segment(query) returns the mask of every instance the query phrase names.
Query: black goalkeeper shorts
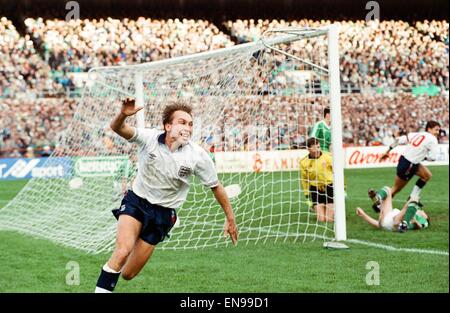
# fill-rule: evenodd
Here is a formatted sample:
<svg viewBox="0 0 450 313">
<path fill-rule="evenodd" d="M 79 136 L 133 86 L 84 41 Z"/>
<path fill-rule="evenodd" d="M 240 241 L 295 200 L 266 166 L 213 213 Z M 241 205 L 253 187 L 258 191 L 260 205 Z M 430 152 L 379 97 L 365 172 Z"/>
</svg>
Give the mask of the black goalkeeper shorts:
<svg viewBox="0 0 450 313">
<path fill-rule="evenodd" d="M 333 203 L 333 186 L 331 183 L 329 186 L 328 184 L 324 190 L 320 190 L 315 186 L 310 186 L 310 199 L 313 203 L 314 205 L 321 204 L 328 204 Z"/>
<path fill-rule="evenodd" d="M 147 200 L 136 195 L 132 190 L 128 190 L 125 194 L 119 209 L 112 210 L 114 216 L 118 220 L 120 215 L 125 214 L 131 216 L 143 224 L 139 237 L 146 242 L 152 245 L 156 245 L 165 239 L 175 223 L 177 219 L 176 210 L 149 203 Z"/>
</svg>

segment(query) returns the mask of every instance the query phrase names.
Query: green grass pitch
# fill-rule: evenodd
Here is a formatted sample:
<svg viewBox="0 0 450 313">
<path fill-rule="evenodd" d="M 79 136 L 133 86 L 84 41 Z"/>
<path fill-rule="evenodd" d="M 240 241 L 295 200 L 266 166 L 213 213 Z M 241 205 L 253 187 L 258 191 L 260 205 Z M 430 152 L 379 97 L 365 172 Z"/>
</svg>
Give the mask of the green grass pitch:
<svg viewBox="0 0 450 313">
<path fill-rule="evenodd" d="M 347 187 L 347 234 L 349 238 L 391 247 L 417 249 L 411 252 L 403 250 L 391 251 L 387 249 L 351 242 L 349 250 L 329 250 L 322 248 L 322 241 L 306 242 L 272 242 L 193 250 L 157 250 L 139 276 L 131 281 L 119 280 L 116 292 L 449 292 L 449 280 L 448 263 L 449 177 L 448 166 L 435 166 L 430 168 L 434 176 L 422 193 L 422 200 L 431 218 L 431 227 L 423 231 L 412 231 L 400 234 L 375 230 L 355 215 L 354 208 L 360 206 L 373 215 L 366 194 L 367 188 L 392 184 L 395 173 L 395 168 L 381 169 L 349 170 L 345 172 Z M 13 232 L 0 231 L 0 292 L 92 292 L 101 267 L 108 258 L 110 254 L 89 255 L 74 249 L 65 248 L 45 240 L 35 239 Z M 26 183 L 26 181 L 1 181 L 0 186 L 0 207 L 6 205 Z M 368 285 L 365 280 L 370 271 L 366 266 L 371 260 L 379 263 L 380 285 Z M 79 263 L 80 285 L 68 285 L 65 280 L 71 269 L 66 267 L 71 260 Z M 415 179 L 394 199 L 398 207 L 407 198 Z M 424 253 L 424 250 L 445 251 L 445 255 Z"/>
</svg>

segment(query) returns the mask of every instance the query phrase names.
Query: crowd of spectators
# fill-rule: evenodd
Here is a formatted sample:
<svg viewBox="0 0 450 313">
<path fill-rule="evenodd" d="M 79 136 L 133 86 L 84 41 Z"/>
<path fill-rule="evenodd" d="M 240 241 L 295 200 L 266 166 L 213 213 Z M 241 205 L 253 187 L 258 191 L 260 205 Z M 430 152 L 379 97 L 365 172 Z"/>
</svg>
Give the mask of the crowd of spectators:
<svg viewBox="0 0 450 313">
<path fill-rule="evenodd" d="M 72 118 L 75 110 L 76 100 L 68 98 L 41 98 L 37 99 L 8 99 L 0 100 L 0 157 L 24 157 L 45 156 L 49 155 L 56 145 L 60 134 L 65 129 Z"/>
<path fill-rule="evenodd" d="M 91 67 L 141 63 L 227 47 L 239 43 L 257 40 L 267 29 L 291 27 L 321 27 L 333 23 L 328 20 L 310 20 L 304 19 L 296 21 L 272 20 L 239 20 L 226 22 L 225 26 L 230 31 L 228 36 L 207 20 L 175 19 L 162 20 L 141 17 L 137 19 L 81 19 L 68 21 L 55 19 L 28 18 L 24 21 L 26 33 L 21 37 L 10 20 L 1 18 L 0 29 L 1 64 L 3 69 L 0 87 L 0 97 L 12 97 L 29 92 L 38 96 L 43 89 L 54 94 L 73 87 L 74 83 L 71 73 L 88 71 Z M 361 90 L 368 87 L 395 88 L 409 89 L 415 86 L 433 85 L 449 89 L 449 46 L 448 37 L 449 25 L 447 21 L 421 21 L 410 23 L 403 21 L 369 21 L 333 21 L 340 25 L 341 83 L 346 88 Z M 320 63 L 327 63 L 322 41 L 300 41 L 290 47 L 295 55 Z"/>
<path fill-rule="evenodd" d="M 323 109 L 329 106 L 328 98 L 322 96 L 310 97 L 286 96 L 270 97 L 264 96 L 253 99 L 243 99 L 232 106 L 225 108 L 223 116 L 217 120 L 215 136 L 216 150 L 231 151 L 266 149 L 271 150 L 303 147 L 314 124 L 322 118 Z M 365 146 L 388 145 L 392 143 L 396 137 L 411 132 L 424 131 L 425 125 L 428 120 L 436 120 L 442 125 L 442 129 L 448 134 L 449 117 L 448 96 L 414 96 L 410 93 L 397 93 L 389 95 L 360 94 L 343 95 L 341 99 L 343 131 L 343 141 L 345 146 Z M 448 143 L 448 135 L 438 139 L 442 143 Z M 208 131 L 207 126 L 204 131 Z"/>
<path fill-rule="evenodd" d="M 409 132 L 424 131 L 426 122 L 430 120 L 437 120 L 441 125 L 447 135 L 449 131 L 449 118 L 448 95 L 444 96 L 414 96 L 410 93 L 396 93 L 388 95 L 381 95 L 355 94 L 343 97 L 342 113 L 343 119 L 343 141 L 346 143 L 360 146 L 371 145 L 388 145 L 392 143 L 394 138 Z M 441 143 L 448 143 L 448 136 L 439 139 Z"/>
<path fill-rule="evenodd" d="M 415 86 L 426 85 L 433 85 L 447 89 L 449 88 L 449 43 L 448 39 L 449 25 L 448 21 L 421 21 L 414 23 L 410 23 L 403 21 L 372 21 L 368 22 L 362 21 L 335 21 L 340 27 L 339 50 L 342 57 L 340 62 L 341 78 L 342 84 L 358 89 L 363 89 L 368 87 L 395 88 L 409 89 Z M 230 31 L 231 35 L 241 42 L 253 41 L 261 38 L 266 30 L 277 28 L 296 27 L 300 28 L 307 27 L 317 28 L 332 24 L 332 21 L 326 20 L 316 21 L 304 19 L 299 21 L 269 20 L 250 20 L 227 21 L 225 25 Z M 320 41 L 310 41 L 306 43 L 301 41 L 290 47 L 294 54 L 306 59 L 313 59 L 323 49 L 319 47 Z"/>
<path fill-rule="evenodd" d="M 211 122 L 211 112 L 200 106 L 196 106 L 197 116 L 203 120 L 200 138 L 205 147 L 214 145 L 216 151 L 230 151 L 298 148 L 303 146 L 314 123 L 322 118 L 323 108 L 329 105 L 327 98 L 322 96 L 309 97 L 291 96 L 270 96 L 266 95 L 237 98 L 232 102 L 225 104 L 223 111 L 215 120 Z M 423 130 L 426 122 L 431 119 L 438 120 L 448 135 L 449 115 L 448 96 L 414 96 L 409 93 L 396 93 L 391 95 L 369 94 L 342 95 L 343 142 L 346 146 L 389 145 L 395 137 L 405 133 Z M 76 104 L 75 99 L 63 98 L 49 98 L 34 100 L 17 100 L 7 99 L 0 102 L 0 157 L 38 156 L 54 149 L 60 133 L 65 129 L 73 116 Z M 72 129 L 76 136 L 81 136 L 81 130 Z M 440 140 L 448 144 L 448 136 Z"/>
<path fill-rule="evenodd" d="M 49 20 L 39 18 L 25 19 L 25 34 L 21 36 L 8 18 L 0 18 L 0 157 L 46 155 L 54 149 L 58 134 L 66 127 L 73 115 L 76 101 L 64 95 L 64 89 L 73 86 L 72 73 L 84 72 L 95 66 L 121 65 L 146 62 L 227 47 L 240 43 L 257 40 L 267 29 L 281 27 L 318 27 L 329 25 L 331 21 L 236 20 L 224 23 L 230 34 L 225 34 L 207 20 L 177 19 L 160 20 L 140 17 L 135 19 Z M 348 145 L 370 145 L 389 144 L 394 138 L 405 132 L 421 130 L 428 119 L 437 119 L 448 133 L 448 98 L 449 78 L 448 21 L 424 21 L 412 23 L 401 21 L 337 21 L 340 26 L 341 84 L 353 92 L 342 97 L 344 143 Z M 216 129 L 204 136 L 219 150 L 262 149 L 279 149 L 302 146 L 310 128 L 320 118 L 319 113 L 327 104 L 321 95 L 305 100 L 298 91 L 293 79 L 282 74 L 286 66 L 291 66 L 285 55 L 273 53 L 268 62 L 254 60 L 241 65 L 230 62 L 232 68 L 223 69 L 228 63 L 220 59 L 214 67 L 218 75 L 233 74 L 234 69 L 242 65 L 250 68 L 241 69 L 242 73 L 251 72 L 255 75 L 240 75 L 239 89 L 258 88 L 258 95 L 237 98 L 224 108 L 223 114 L 211 123 Z M 314 38 L 283 46 L 288 52 L 326 67 L 326 40 Z M 421 96 L 411 93 L 411 88 L 417 86 L 435 86 L 440 90 L 437 96 Z M 209 83 L 216 84 L 217 77 L 208 74 L 198 85 L 192 84 L 193 88 L 209 88 Z M 193 65 L 188 74 L 181 71 L 176 75 L 197 75 L 203 71 L 202 64 Z M 265 87 L 270 85 L 277 95 L 263 96 Z M 322 81 L 314 81 L 323 89 Z M 252 70 L 260 66 L 260 72 Z"/>
<path fill-rule="evenodd" d="M 20 36 L 12 22 L 3 16 L 0 21 L 0 98 L 4 98 L 13 97 L 17 98 L 21 97 L 34 98 L 39 97 L 43 90 L 51 90 L 56 91 L 62 87 L 50 77 L 51 72 L 49 67 L 36 52 L 34 45 L 29 35 Z"/>
<path fill-rule="evenodd" d="M 178 19 L 163 20 L 144 18 L 133 20 L 126 18 L 122 20 L 109 18 L 105 19 L 66 20 L 34 18 L 25 19 L 26 32 L 22 37 L 9 19 L 2 17 L 0 21 L 0 90 L 0 98 L 6 98 L 56 96 L 65 96 L 67 92 L 76 88 L 73 73 L 84 72 L 93 67 L 142 63 L 215 49 L 224 48 L 234 44 L 227 35 L 223 34 L 216 26 L 206 20 Z"/>
<path fill-rule="evenodd" d="M 225 35 L 214 25 L 207 20 L 179 19 L 161 20 L 141 17 L 136 20 L 126 18 L 122 20 L 110 18 L 75 20 L 66 21 L 54 19 L 48 20 L 29 18 L 25 20 L 28 34 L 43 50 L 50 65 L 53 70 L 73 72 L 85 71 L 93 67 L 141 63 L 227 47 L 233 44 L 229 36 Z"/>
</svg>

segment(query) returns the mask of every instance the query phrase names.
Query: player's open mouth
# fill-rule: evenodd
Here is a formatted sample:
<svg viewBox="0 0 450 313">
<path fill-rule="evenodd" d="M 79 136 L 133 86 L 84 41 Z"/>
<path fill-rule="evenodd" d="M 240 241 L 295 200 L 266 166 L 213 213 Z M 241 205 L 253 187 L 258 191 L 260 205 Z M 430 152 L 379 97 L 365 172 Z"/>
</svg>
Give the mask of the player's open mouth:
<svg viewBox="0 0 450 313">
<path fill-rule="evenodd" d="M 185 131 L 181 131 L 180 133 L 180 137 L 181 136 L 185 138 L 190 138 L 191 136 L 191 132 Z"/>
</svg>

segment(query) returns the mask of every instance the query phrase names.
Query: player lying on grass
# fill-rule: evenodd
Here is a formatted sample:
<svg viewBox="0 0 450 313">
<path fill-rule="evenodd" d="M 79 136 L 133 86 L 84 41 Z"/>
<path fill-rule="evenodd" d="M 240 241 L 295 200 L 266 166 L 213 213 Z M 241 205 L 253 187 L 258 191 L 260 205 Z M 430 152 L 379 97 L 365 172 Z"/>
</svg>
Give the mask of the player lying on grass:
<svg viewBox="0 0 450 313">
<path fill-rule="evenodd" d="M 419 177 L 409 197 L 419 197 L 421 191 L 427 182 L 431 179 L 432 175 L 430 171 L 425 165 L 421 164 L 424 160 L 433 161 L 436 159 L 438 144 L 438 140 L 437 139 L 440 133 L 440 124 L 435 121 L 430 121 L 426 123 L 425 132 L 413 133 L 398 137 L 394 143 L 390 145 L 389 150 L 381 156 L 381 160 L 388 158 L 390 151 L 400 144 L 408 144 L 403 154 L 400 158 L 397 167 L 396 175 L 392 189 L 392 198 L 405 187 L 411 178 L 415 175 L 419 176 Z M 378 212 L 381 199 L 375 197 L 371 199 L 374 203 L 373 209 Z"/>
<path fill-rule="evenodd" d="M 113 214 L 118 220 L 115 248 L 108 262 L 102 268 L 96 287 L 96 292 L 112 292 L 120 275 L 126 280 L 132 279 L 140 272 L 151 256 L 157 244 L 163 241 L 175 223 L 177 218 L 176 210 L 184 203 L 188 194 L 192 175 L 196 175 L 205 186 L 211 189 L 216 199 L 223 209 L 226 216 L 224 227 L 224 236 L 230 236 L 233 244 L 237 244 L 238 234 L 233 211 L 224 187 L 220 183 L 213 163 L 207 152 L 198 145 L 190 140 L 193 129 L 193 120 L 190 106 L 182 103 L 177 103 L 166 106 L 163 113 L 162 120 L 165 131 L 160 131 L 156 129 L 134 128 L 125 123 L 126 118 L 137 113 L 143 107 L 136 107 L 134 99 L 127 99 L 122 104 L 121 110 L 111 123 L 112 130 L 130 142 L 137 144 L 138 148 L 138 166 L 137 175 L 132 185 L 132 190 L 128 190 L 123 199 L 119 209 L 113 210 Z"/>
<path fill-rule="evenodd" d="M 358 207 L 356 210 L 357 215 L 374 227 L 390 231 L 401 231 L 416 229 L 421 229 L 429 227 L 429 217 L 424 211 L 419 209 L 418 198 L 412 197 L 407 201 L 401 210 L 393 208 L 392 199 L 392 193 L 391 188 L 385 186 L 376 193 L 380 197 L 381 201 L 379 216 L 378 220 L 375 219 L 366 214 L 362 208 Z M 375 193 L 375 191 L 370 188 L 369 193 Z"/>
<path fill-rule="evenodd" d="M 307 140 L 308 155 L 300 160 L 301 183 L 304 194 L 307 199 L 312 202 L 314 211 L 317 213 L 317 220 L 320 222 L 333 222 L 334 218 L 333 189 L 333 181 L 332 158 L 330 153 L 321 151 L 320 143 L 318 139 L 312 137 Z"/>
</svg>

